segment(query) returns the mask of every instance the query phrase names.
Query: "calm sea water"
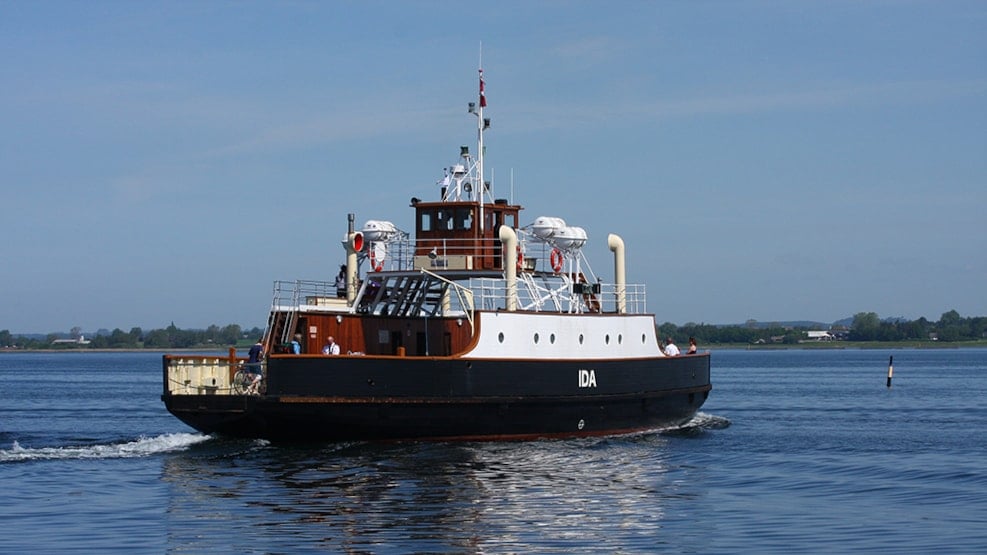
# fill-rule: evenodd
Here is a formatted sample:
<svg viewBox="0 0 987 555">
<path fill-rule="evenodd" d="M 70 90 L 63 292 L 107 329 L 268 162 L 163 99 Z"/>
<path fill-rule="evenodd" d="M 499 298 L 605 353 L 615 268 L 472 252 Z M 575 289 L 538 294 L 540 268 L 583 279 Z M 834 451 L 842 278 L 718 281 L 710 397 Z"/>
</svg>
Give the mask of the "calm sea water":
<svg viewBox="0 0 987 555">
<path fill-rule="evenodd" d="M 143 353 L 1 354 L 0 367 L 0 552 L 237 553 L 369 552 L 384 553 L 767 553 L 772 552 L 983 553 L 987 544 L 987 350 L 714 351 L 714 389 L 700 416 L 687 428 L 631 437 L 516 443 L 449 443 L 281 445 L 203 437 L 169 415 L 160 401 L 160 355 Z M 888 357 L 896 362 L 893 388 L 885 388 Z"/>
</svg>

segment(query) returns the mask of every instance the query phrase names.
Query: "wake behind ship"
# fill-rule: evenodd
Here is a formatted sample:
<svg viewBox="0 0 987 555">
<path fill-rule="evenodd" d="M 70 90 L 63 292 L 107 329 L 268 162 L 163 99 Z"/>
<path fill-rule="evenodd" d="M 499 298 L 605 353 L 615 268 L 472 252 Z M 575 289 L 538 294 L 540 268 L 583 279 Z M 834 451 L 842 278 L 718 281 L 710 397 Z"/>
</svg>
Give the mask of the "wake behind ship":
<svg viewBox="0 0 987 555">
<path fill-rule="evenodd" d="M 411 199 L 414 236 L 387 220 L 367 220 L 359 230 L 351 213 L 341 242 L 347 260 L 335 281 L 277 281 L 262 346 L 264 356 L 251 364 L 232 349 L 228 357 L 164 355 L 162 400 L 171 413 L 200 432 L 289 441 L 330 440 L 489 440 L 587 436 L 633 433 L 680 425 L 692 419 L 711 391 L 709 353 L 665 357 L 652 315 L 646 312 L 646 286 L 626 283 L 623 238 L 610 233 L 606 243 L 613 254 L 611 282 L 594 274 L 582 251 L 588 233 L 558 217 L 539 217 L 522 226 L 521 206 L 495 196 L 484 176 L 484 132 L 489 128 L 481 69 L 479 102 L 468 105 L 477 122 L 477 156 L 463 146 L 456 162 L 445 169 L 438 200 Z M 339 354 L 322 354 L 330 338 L 343 347 Z"/>
</svg>

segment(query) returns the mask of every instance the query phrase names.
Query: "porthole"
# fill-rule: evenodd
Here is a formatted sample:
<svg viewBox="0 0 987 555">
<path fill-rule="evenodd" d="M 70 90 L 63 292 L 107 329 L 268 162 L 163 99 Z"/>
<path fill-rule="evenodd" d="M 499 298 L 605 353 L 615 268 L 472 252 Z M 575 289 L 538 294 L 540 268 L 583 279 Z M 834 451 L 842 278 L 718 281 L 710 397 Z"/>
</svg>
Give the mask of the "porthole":
<svg viewBox="0 0 987 555">
<path fill-rule="evenodd" d="M 618 344 L 622 344 L 622 334 L 619 334 L 617 338 L 617 340 Z"/>
<path fill-rule="evenodd" d="M 537 333 L 535 333 L 533 339 L 534 339 L 534 343 L 537 344 L 539 341 L 539 334 Z"/>
<path fill-rule="evenodd" d="M 646 344 L 647 340 L 646 339 L 646 334 L 642 334 L 641 339 L 642 344 Z"/>
<path fill-rule="evenodd" d="M 578 340 L 579 344 L 583 344 L 584 340 L 584 338 L 583 334 L 580 334 L 578 338 Z"/>
<path fill-rule="evenodd" d="M 608 346 L 610 342 L 610 336 L 608 333 L 605 337 L 605 342 Z"/>
<path fill-rule="evenodd" d="M 501 343 L 503 343 L 505 339 L 504 333 L 502 332 L 500 332 L 498 336 L 498 341 Z"/>
<path fill-rule="evenodd" d="M 555 343 L 556 339 L 556 337 L 554 333 L 550 335 L 550 343 L 553 344 Z"/>
</svg>

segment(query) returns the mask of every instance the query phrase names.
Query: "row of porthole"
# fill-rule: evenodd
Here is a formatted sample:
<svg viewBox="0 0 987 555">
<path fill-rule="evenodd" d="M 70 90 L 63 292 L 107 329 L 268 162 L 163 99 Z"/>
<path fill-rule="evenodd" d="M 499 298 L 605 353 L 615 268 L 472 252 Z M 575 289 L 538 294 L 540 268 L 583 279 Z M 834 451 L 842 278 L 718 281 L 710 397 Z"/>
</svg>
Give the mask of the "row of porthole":
<svg viewBox="0 0 987 555">
<path fill-rule="evenodd" d="M 536 332 L 533 336 L 533 343 L 538 344 L 540 340 L 540 334 Z M 549 337 L 549 344 L 555 344 L 556 340 L 556 336 L 553 332 Z M 505 340 L 505 334 L 501 331 L 498 336 L 498 341 L 502 344 Z M 611 338 L 610 334 L 606 334 L 604 340 L 605 344 L 609 345 L 611 341 Z M 579 344 L 582 345 L 585 339 L 583 334 L 579 334 L 578 339 Z M 641 334 L 641 340 L 642 344 L 646 344 L 647 340 L 646 334 Z M 617 334 L 617 343 L 622 345 L 622 334 Z"/>
</svg>

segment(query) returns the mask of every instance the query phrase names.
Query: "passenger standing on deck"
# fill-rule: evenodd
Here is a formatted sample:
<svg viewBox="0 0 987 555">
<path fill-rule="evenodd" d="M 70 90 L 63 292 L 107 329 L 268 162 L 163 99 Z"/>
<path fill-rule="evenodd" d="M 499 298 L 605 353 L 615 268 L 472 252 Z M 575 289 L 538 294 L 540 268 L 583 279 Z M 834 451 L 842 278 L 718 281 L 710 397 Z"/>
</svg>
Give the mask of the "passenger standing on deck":
<svg viewBox="0 0 987 555">
<path fill-rule="evenodd" d="M 346 298 L 346 266 L 341 264 L 339 274 L 336 276 L 335 283 L 337 298 Z"/>
<path fill-rule="evenodd" d="M 262 379 L 262 369 L 263 347 L 262 339 L 258 339 L 256 343 L 252 345 L 248 353 L 248 360 L 244 368 L 253 375 L 251 383 L 247 390 L 248 393 L 257 393 Z"/>
<path fill-rule="evenodd" d="M 697 346 L 696 341 L 694 337 L 690 337 L 689 340 L 689 347 L 687 353 L 688 354 L 696 354 L 697 352 Z"/>
<path fill-rule="evenodd" d="M 302 350 L 301 345 L 302 335 L 296 333 L 293 338 L 291 345 L 291 350 L 293 354 L 301 354 Z"/>
<path fill-rule="evenodd" d="M 248 353 L 248 364 L 251 365 L 251 368 L 258 368 L 262 358 L 263 354 L 263 348 L 262 339 L 258 339 L 256 343 L 252 345 Z"/>
<path fill-rule="evenodd" d="M 681 353 L 678 348 L 674 343 L 671 337 L 667 338 L 667 343 L 663 353 L 667 356 L 677 356 Z"/>
<path fill-rule="evenodd" d="M 335 342 L 333 336 L 328 336 L 326 345 L 322 348 L 322 353 L 326 355 L 340 355 L 340 349 L 339 345 Z"/>
</svg>

